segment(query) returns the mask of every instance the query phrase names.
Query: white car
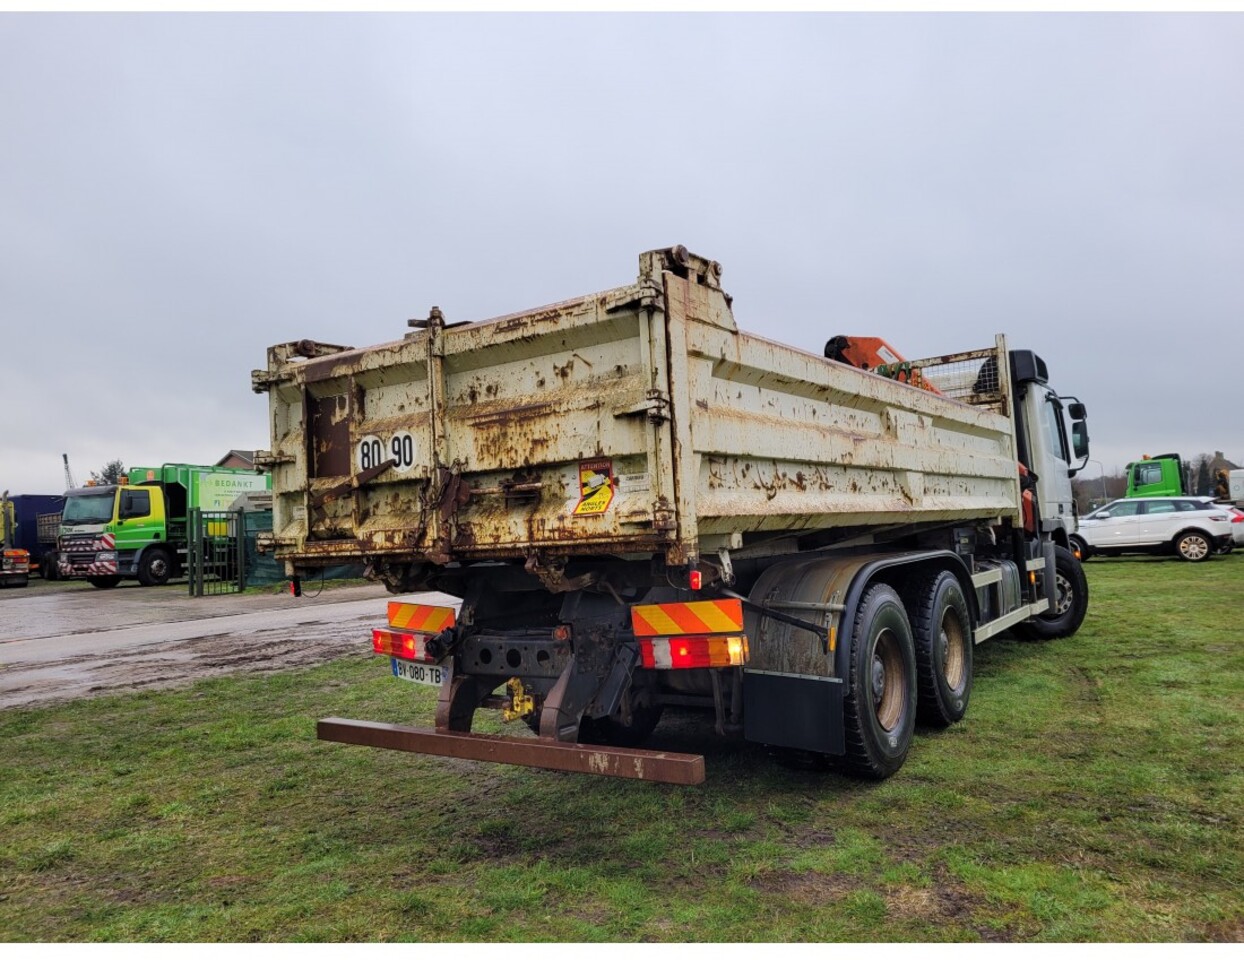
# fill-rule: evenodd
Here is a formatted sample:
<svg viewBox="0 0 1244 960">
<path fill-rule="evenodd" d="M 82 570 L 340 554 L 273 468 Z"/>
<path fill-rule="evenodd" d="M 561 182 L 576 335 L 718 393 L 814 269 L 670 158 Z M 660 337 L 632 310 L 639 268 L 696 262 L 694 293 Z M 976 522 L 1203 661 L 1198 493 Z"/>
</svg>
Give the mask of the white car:
<svg viewBox="0 0 1244 960">
<path fill-rule="evenodd" d="M 1228 515 L 1231 523 L 1232 535 L 1232 544 L 1220 552 L 1230 552 L 1231 547 L 1244 547 L 1244 511 L 1233 505 L 1218 503 Z"/>
<path fill-rule="evenodd" d="M 1188 561 L 1202 561 L 1233 544 L 1233 525 L 1227 508 L 1210 497 L 1136 497 L 1116 500 L 1080 519 L 1077 533 L 1072 539 L 1082 558 L 1115 555 L 1127 552 L 1172 553 Z"/>
</svg>

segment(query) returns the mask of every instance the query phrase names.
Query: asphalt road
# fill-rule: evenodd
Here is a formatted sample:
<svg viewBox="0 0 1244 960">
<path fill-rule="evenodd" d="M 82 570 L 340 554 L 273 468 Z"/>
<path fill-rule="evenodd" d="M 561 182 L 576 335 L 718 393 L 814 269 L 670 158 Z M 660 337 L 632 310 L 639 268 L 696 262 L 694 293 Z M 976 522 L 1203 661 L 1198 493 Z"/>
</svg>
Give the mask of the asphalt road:
<svg viewBox="0 0 1244 960">
<path fill-rule="evenodd" d="M 149 589 L 129 583 L 103 591 L 81 583 L 51 583 L 35 580 L 26 588 L 0 589 L 0 709 L 33 705 L 130 690 L 182 686 L 208 676 L 239 672 L 266 672 L 317 663 L 347 655 L 371 656 L 370 628 L 384 624 L 389 596 L 381 585 L 327 587 L 317 596 L 292 597 L 283 592 L 190 598 L 185 583 Z M 458 600 L 443 594 L 421 594 L 403 598 L 456 606 Z"/>
</svg>

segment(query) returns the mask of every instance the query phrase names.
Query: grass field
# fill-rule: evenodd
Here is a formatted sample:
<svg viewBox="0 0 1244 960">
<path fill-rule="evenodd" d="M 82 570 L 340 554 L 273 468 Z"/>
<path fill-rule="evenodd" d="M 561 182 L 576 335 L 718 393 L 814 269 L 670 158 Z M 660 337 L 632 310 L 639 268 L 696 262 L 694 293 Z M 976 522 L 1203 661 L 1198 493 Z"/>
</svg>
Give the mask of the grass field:
<svg viewBox="0 0 1244 960">
<path fill-rule="evenodd" d="M 395 680 L 371 655 L 265 677 L 215 680 L 181 691 L 120 696 L 0 715 L 0 938 L 10 941 L 424 940 L 429 941 L 1241 941 L 1244 937 L 1240 762 L 1244 752 L 1244 554 L 1197 565 L 1147 558 L 1090 561 L 1091 613 L 1077 637 L 1040 646 L 999 638 L 978 647 L 976 684 L 966 722 L 944 732 L 921 731 L 903 771 L 881 785 L 779 767 L 757 746 L 719 742 L 685 723 L 664 721 L 657 738 L 671 748 L 706 753 L 708 783 L 682 788 L 420 757 L 317 742 L 314 721 L 328 715 L 431 725 L 433 693 Z"/>
</svg>

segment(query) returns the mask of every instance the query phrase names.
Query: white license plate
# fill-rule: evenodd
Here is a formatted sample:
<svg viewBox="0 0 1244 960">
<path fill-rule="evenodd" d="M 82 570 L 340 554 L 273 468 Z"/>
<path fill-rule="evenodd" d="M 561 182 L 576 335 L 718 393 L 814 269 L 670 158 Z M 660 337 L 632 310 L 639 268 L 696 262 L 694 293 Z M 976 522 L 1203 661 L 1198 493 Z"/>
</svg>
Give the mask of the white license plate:
<svg viewBox="0 0 1244 960">
<path fill-rule="evenodd" d="M 391 657 L 392 671 L 394 676 L 406 680 L 427 685 L 440 686 L 448 673 L 448 668 L 436 665 L 413 663 Z"/>
</svg>

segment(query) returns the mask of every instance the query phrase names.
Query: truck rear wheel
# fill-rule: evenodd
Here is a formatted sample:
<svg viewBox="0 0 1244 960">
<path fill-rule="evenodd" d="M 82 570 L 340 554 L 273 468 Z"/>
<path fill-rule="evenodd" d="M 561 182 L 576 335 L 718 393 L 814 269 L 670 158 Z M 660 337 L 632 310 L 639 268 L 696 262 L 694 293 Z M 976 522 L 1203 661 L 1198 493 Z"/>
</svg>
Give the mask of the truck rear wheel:
<svg viewBox="0 0 1244 960">
<path fill-rule="evenodd" d="M 877 584 L 870 588 L 861 601 L 854 623 L 849 678 L 844 704 L 845 753 L 841 761 L 850 773 L 872 779 L 883 779 L 895 773 L 905 760 L 914 732 L 917 693 L 915 649 L 908 618 L 898 594 L 887 584 Z"/>
<path fill-rule="evenodd" d="M 1079 629 L 1087 612 L 1088 602 L 1088 585 L 1082 566 L 1068 549 L 1055 545 L 1055 586 L 1048 610 L 1015 627 L 1014 632 L 1024 640 L 1041 641 L 1071 636 Z"/>
<path fill-rule="evenodd" d="M 52 550 L 43 554 L 39 562 L 40 575 L 43 580 L 53 581 L 58 579 L 58 557 L 56 551 Z"/>
<path fill-rule="evenodd" d="M 973 643 L 969 607 L 958 580 L 950 571 L 943 571 L 925 583 L 912 599 L 913 607 L 910 611 L 916 656 L 918 688 L 917 715 L 920 721 L 934 726 L 945 727 L 961 720 L 966 711 L 971 689 L 973 668 Z"/>
<path fill-rule="evenodd" d="M 95 576 L 87 577 L 88 582 L 94 587 L 101 589 L 107 589 L 112 588 L 118 585 L 121 579 L 119 575 L 108 575 L 106 576 Z"/>
<path fill-rule="evenodd" d="M 144 586 L 154 586 L 166 584 L 170 577 L 172 568 L 168 553 L 160 547 L 147 549 L 140 558 L 137 574 L 140 583 Z"/>
</svg>

